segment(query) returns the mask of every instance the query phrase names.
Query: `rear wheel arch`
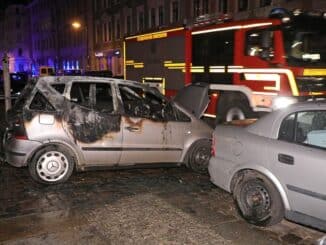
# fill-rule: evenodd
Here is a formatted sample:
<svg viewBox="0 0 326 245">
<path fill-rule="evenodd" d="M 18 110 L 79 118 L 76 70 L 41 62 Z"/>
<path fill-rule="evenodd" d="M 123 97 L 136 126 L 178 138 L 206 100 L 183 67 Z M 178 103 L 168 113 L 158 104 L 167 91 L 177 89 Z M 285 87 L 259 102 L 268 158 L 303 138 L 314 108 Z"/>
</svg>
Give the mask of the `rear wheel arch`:
<svg viewBox="0 0 326 245">
<path fill-rule="evenodd" d="M 49 146 L 58 147 L 62 147 L 68 151 L 71 155 L 74 161 L 74 167 L 77 171 L 79 167 L 79 166 L 82 161 L 81 160 L 78 156 L 79 153 L 72 147 L 68 144 L 67 144 L 60 142 L 50 142 L 48 143 L 42 144 L 40 147 L 36 148 L 28 158 L 27 163 L 29 163 L 35 156 L 38 152 Z"/>
<path fill-rule="evenodd" d="M 287 210 L 291 210 L 288 198 L 287 197 L 286 193 L 281 183 L 275 175 L 268 170 L 264 168 L 257 170 L 259 169 L 244 168 L 246 169 L 241 169 L 234 173 L 234 174 L 230 182 L 229 189 L 230 187 L 230 192 L 233 194 L 236 183 L 241 179 L 247 174 L 255 174 L 258 176 L 262 176 L 270 181 L 275 187 L 279 193 L 281 197 L 283 205 L 286 211 Z"/>
</svg>

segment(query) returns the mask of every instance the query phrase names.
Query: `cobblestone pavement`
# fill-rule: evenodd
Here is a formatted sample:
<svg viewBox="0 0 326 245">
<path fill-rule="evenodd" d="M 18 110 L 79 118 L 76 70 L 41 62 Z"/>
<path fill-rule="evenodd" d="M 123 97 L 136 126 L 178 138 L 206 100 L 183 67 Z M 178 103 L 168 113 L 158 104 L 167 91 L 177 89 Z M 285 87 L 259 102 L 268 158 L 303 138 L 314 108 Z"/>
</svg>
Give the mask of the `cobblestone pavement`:
<svg viewBox="0 0 326 245">
<path fill-rule="evenodd" d="M 283 220 L 281 224 L 265 229 L 256 227 L 246 223 L 238 215 L 234 207 L 231 195 L 214 186 L 206 175 L 197 175 L 185 168 L 169 168 L 96 171 L 81 173 L 75 173 L 67 183 L 50 187 L 37 184 L 30 179 L 27 168 L 20 169 L 11 167 L 5 164 L 1 164 L 0 172 L 0 244 L 176 244 L 315 244 L 316 240 L 326 234 Z"/>
</svg>

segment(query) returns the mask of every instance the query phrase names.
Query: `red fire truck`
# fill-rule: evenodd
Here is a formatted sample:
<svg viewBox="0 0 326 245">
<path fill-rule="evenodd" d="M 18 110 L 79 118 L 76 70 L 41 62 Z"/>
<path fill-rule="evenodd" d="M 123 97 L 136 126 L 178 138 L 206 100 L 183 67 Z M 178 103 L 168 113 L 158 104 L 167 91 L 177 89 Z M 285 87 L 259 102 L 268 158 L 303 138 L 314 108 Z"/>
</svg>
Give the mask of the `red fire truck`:
<svg viewBox="0 0 326 245">
<path fill-rule="evenodd" d="M 290 13 L 282 9 L 275 9 L 268 18 L 234 21 L 204 25 L 200 22 L 190 27 L 183 27 L 126 37 L 124 44 L 125 79 L 136 80 L 156 86 L 167 96 L 173 96 L 178 89 L 193 82 L 204 82 L 209 84 L 211 101 L 206 111 L 206 116 L 216 117 L 220 121 L 227 121 L 255 116 L 260 112 L 266 112 L 312 96 L 326 96 L 326 13 L 294 11 Z"/>
</svg>

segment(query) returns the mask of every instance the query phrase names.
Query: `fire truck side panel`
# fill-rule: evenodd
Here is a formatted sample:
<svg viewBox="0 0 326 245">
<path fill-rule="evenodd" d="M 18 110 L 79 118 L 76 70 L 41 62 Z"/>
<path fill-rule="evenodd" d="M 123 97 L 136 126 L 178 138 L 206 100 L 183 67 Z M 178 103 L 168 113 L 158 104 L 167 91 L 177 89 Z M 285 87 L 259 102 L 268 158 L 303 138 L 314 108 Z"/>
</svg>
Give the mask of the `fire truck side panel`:
<svg viewBox="0 0 326 245">
<path fill-rule="evenodd" d="M 232 84 L 232 74 L 226 72 L 225 67 L 233 64 L 234 50 L 234 30 L 227 30 L 229 31 L 213 32 L 196 35 L 192 36 L 192 72 L 192 82 L 201 82 L 221 84 Z"/>
<path fill-rule="evenodd" d="M 178 32 L 178 35 L 171 35 L 167 38 L 158 38 L 138 41 L 134 39 L 130 40 L 127 40 L 126 49 L 126 79 L 135 80 L 140 82 L 145 81 L 149 81 L 157 79 L 162 79 L 165 83 L 165 91 L 166 95 L 172 95 L 185 85 L 185 32 Z"/>
</svg>

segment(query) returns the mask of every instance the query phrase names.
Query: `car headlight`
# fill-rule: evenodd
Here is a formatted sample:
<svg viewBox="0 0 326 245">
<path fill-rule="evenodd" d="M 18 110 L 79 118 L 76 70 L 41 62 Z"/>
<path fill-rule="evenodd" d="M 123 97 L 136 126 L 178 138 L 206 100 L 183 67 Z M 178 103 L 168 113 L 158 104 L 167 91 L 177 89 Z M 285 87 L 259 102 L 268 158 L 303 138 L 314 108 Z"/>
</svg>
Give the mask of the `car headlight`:
<svg viewBox="0 0 326 245">
<path fill-rule="evenodd" d="M 276 110 L 281 109 L 287 107 L 292 104 L 296 103 L 299 101 L 295 98 L 291 97 L 278 97 L 274 99 L 273 102 L 272 106 L 273 110 Z"/>
</svg>

